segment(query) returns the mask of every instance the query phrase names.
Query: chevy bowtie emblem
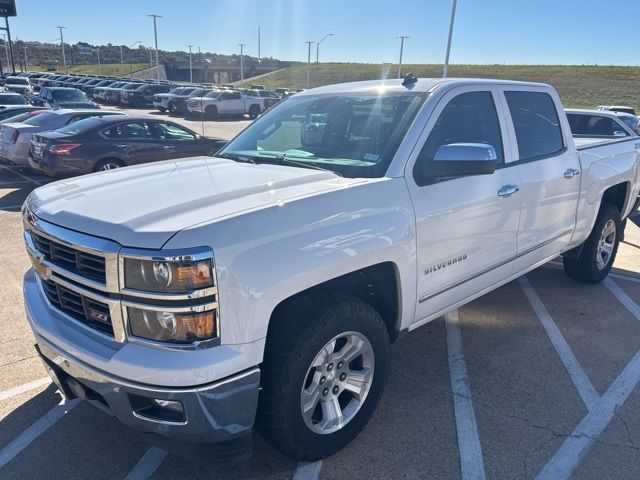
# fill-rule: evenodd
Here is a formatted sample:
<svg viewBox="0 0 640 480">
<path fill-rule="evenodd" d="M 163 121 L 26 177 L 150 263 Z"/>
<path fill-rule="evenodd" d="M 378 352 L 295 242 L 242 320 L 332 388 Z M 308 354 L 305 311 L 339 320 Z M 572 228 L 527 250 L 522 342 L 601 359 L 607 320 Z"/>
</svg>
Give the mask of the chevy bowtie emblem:
<svg viewBox="0 0 640 480">
<path fill-rule="evenodd" d="M 31 226 L 35 227 L 36 225 L 36 219 L 35 215 L 31 212 L 31 210 L 27 208 L 26 211 L 26 216 L 27 220 Z"/>
<path fill-rule="evenodd" d="M 432 273 L 447 267 L 458 263 L 467 259 L 467 254 L 465 253 L 451 259 L 442 262 L 432 266 L 427 267 L 424 272 L 425 275 Z"/>
</svg>

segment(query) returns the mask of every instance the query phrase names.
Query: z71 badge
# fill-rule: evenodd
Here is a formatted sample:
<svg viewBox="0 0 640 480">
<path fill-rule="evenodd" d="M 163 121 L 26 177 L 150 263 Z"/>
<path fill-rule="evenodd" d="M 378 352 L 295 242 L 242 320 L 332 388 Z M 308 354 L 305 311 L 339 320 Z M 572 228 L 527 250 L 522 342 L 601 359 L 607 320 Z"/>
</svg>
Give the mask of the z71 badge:
<svg viewBox="0 0 640 480">
<path fill-rule="evenodd" d="M 427 275 L 447 267 L 458 263 L 467 259 L 467 254 L 461 254 L 461 255 L 426 268 L 424 274 Z"/>
</svg>

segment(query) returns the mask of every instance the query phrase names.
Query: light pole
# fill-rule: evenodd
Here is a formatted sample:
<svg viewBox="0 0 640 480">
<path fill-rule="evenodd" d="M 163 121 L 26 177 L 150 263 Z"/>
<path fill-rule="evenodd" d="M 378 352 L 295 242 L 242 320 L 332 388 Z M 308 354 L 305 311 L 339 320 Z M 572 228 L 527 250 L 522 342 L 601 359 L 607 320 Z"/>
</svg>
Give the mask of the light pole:
<svg viewBox="0 0 640 480">
<path fill-rule="evenodd" d="M 153 66 L 152 49 L 153 48 L 149 47 L 149 56 L 150 60 L 149 63 L 151 69 Z"/>
<path fill-rule="evenodd" d="M 25 68 L 25 70 L 23 71 L 27 72 L 28 70 L 28 64 L 27 47 L 25 46 L 23 46 L 24 50 Z"/>
<path fill-rule="evenodd" d="M 156 71 L 156 77 L 158 85 L 160 82 L 159 58 L 158 48 L 157 31 L 157 24 L 156 22 L 157 18 L 163 18 L 162 16 L 154 14 L 150 14 L 146 16 L 153 18 L 154 34 L 155 42 L 155 49 Z"/>
<path fill-rule="evenodd" d="M 240 48 L 240 80 L 242 84 L 244 81 L 244 77 L 243 58 L 243 51 L 245 44 L 239 44 Z"/>
<path fill-rule="evenodd" d="M 58 28 L 60 32 L 60 41 L 62 52 L 63 62 L 65 74 L 69 73 L 68 72 L 67 68 L 65 51 L 64 44 L 63 33 L 63 29 L 68 28 L 64 26 L 58 26 L 55 28 Z"/>
<path fill-rule="evenodd" d="M 6 34 L 2 34 L 2 35 L 4 39 L 4 43 L 6 56 L 6 60 L 7 62 L 6 66 L 7 72 L 10 68 L 9 51 L 7 43 L 7 39 Z"/>
<path fill-rule="evenodd" d="M 133 79 L 132 73 L 133 75 L 132 66 L 132 62 L 129 62 L 130 68 L 130 79 Z M 141 41 L 137 41 L 135 42 L 128 47 L 131 49 L 136 45 L 141 43 Z"/>
<path fill-rule="evenodd" d="M 101 70 L 100 53 L 100 49 L 98 48 L 96 48 L 97 54 L 97 59 L 98 71 L 98 75 L 101 75 Z"/>
<path fill-rule="evenodd" d="M 401 35 L 401 36 L 396 37 L 401 39 L 400 53 L 399 58 L 398 71 L 397 76 L 398 80 L 401 76 L 402 61 L 404 40 L 409 37 L 405 35 Z"/>
<path fill-rule="evenodd" d="M 189 63 L 190 79 L 190 83 L 193 83 L 193 78 L 192 59 L 192 45 L 188 45 L 189 51 Z"/>
<path fill-rule="evenodd" d="M 120 51 L 121 67 L 122 70 L 124 70 L 123 50 L 123 46 L 121 44 L 119 47 Z"/>
<path fill-rule="evenodd" d="M 258 26 L 258 62 L 260 62 L 261 58 L 261 28 L 262 27 Z"/>
<path fill-rule="evenodd" d="M 307 41 L 305 42 L 308 46 L 308 56 L 307 69 L 307 73 L 306 88 L 308 89 L 310 85 L 310 69 L 311 49 L 311 45 L 317 42 L 311 41 Z"/>
<path fill-rule="evenodd" d="M 448 68 L 452 36 L 454 25 L 455 16 L 457 3 L 457 0 L 453 0 L 452 7 L 450 22 L 448 38 L 444 68 L 443 73 L 443 78 L 446 78 L 448 73 Z"/>
<path fill-rule="evenodd" d="M 319 59 L 319 45 L 329 37 L 334 35 L 331 33 L 328 34 L 326 34 L 320 41 L 316 43 L 316 63 L 318 63 Z"/>
</svg>

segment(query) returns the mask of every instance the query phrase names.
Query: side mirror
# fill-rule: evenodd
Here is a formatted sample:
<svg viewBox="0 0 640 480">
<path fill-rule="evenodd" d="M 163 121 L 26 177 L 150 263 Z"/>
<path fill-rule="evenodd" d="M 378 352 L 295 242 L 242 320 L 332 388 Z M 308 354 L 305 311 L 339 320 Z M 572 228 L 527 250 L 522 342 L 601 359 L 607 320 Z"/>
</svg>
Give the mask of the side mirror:
<svg viewBox="0 0 640 480">
<path fill-rule="evenodd" d="M 613 135 L 616 137 L 626 137 L 627 135 L 625 131 L 619 130 L 617 130 L 613 132 Z"/>
<path fill-rule="evenodd" d="M 475 143 L 455 143 L 453 144 L 443 145 L 438 148 L 433 160 L 426 162 L 426 167 L 424 173 L 427 178 L 436 178 L 491 174 L 495 172 L 497 164 L 497 155 L 493 146 L 487 144 Z"/>
</svg>

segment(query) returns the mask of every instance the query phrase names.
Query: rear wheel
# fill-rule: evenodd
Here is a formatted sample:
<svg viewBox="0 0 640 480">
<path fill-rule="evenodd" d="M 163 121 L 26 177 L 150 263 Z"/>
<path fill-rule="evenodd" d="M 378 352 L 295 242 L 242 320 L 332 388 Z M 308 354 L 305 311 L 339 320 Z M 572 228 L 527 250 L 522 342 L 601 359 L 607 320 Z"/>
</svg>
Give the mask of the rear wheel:
<svg viewBox="0 0 640 480">
<path fill-rule="evenodd" d="M 599 213 L 591 233 L 585 242 L 578 258 L 563 257 L 565 272 L 574 279 L 590 283 L 597 283 L 602 281 L 608 274 L 615 260 L 621 235 L 621 223 L 619 210 L 614 205 L 603 205 Z"/>
<path fill-rule="evenodd" d="M 165 107 L 158 107 L 158 110 L 163 113 L 167 110 L 166 109 Z"/>
<path fill-rule="evenodd" d="M 95 172 L 112 170 L 118 168 L 124 167 L 125 163 L 118 159 L 103 159 L 96 163 L 93 170 Z"/>
<path fill-rule="evenodd" d="M 133 101 L 133 106 L 136 108 L 143 108 L 145 104 L 144 98 L 140 97 L 136 97 Z"/>
<path fill-rule="evenodd" d="M 295 300 L 276 314 L 274 328 L 270 327 L 262 370 L 262 386 L 257 422 L 258 429 L 274 446 L 285 454 L 299 460 L 313 461 L 329 456 L 345 446 L 358 435 L 376 409 L 386 382 L 389 363 L 389 336 L 384 322 L 376 310 L 360 300 L 343 294 L 321 293 Z"/>
<path fill-rule="evenodd" d="M 249 112 L 248 113 L 250 118 L 253 119 L 257 118 L 260 115 L 261 111 L 259 106 L 257 105 L 253 105 L 249 108 Z"/>
</svg>

